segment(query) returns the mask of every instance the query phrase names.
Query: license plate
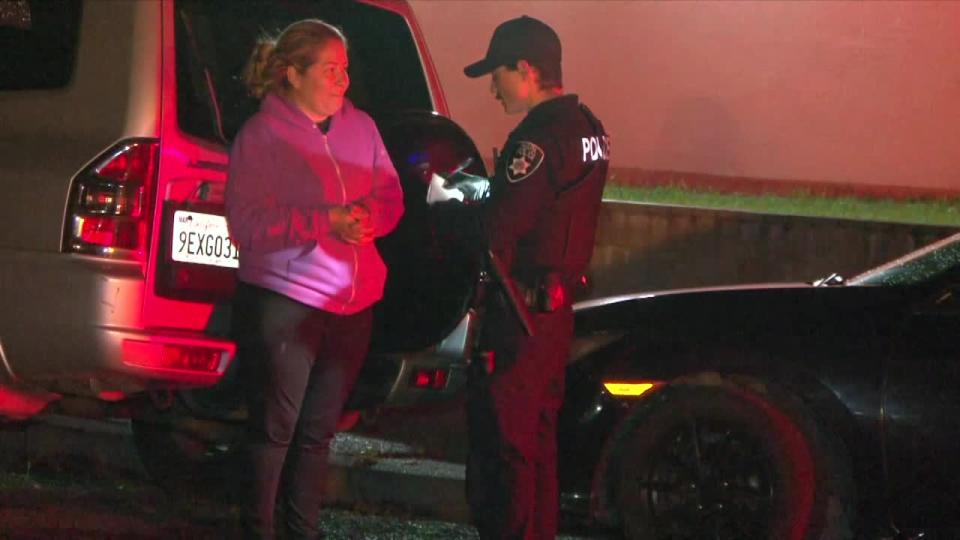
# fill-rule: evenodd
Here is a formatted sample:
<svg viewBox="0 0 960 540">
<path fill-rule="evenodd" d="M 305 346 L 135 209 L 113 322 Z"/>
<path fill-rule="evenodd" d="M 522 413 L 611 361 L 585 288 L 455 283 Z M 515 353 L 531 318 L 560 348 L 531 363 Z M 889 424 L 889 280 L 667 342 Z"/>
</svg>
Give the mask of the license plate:
<svg viewBox="0 0 960 540">
<path fill-rule="evenodd" d="M 223 216 L 182 210 L 177 210 L 174 214 L 171 252 L 173 261 L 233 268 L 238 268 L 239 250 L 232 242 L 229 235 L 226 220 Z"/>
</svg>

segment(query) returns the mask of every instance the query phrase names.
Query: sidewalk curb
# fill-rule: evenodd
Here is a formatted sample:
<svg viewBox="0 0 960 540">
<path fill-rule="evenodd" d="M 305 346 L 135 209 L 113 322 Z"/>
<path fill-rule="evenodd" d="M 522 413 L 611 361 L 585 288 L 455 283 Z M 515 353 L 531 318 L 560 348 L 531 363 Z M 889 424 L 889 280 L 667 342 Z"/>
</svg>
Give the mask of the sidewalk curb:
<svg viewBox="0 0 960 540">
<path fill-rule="evenodd" d="M 408 458 L 383 458 L 370 465 L 358 463 L 338 463 L 343 456 L 333 455 L 327 483 L 327 491 L 329 500 L 344 504 L 397 505 L 418 515 L 451 522 L 470 523 L 470 513 L 465 497 L 462 465 L 426 460 L 416 460 Z M 431 474 L 426 471 L 431 468 L 442 471 L 446 474 Z"/>
</svg>

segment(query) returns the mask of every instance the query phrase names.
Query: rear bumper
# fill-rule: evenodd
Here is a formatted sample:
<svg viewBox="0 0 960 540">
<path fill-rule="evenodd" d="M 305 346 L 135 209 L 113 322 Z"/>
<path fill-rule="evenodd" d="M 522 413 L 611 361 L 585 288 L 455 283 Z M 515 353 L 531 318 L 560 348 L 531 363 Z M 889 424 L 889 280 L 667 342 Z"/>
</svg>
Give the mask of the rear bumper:
<svg viewBox="0 0 960 540">
<path fill-rule="evenodd" d="M 145 282 L 138 264 L 106 262 L 88 257 L 53 253 L 25 253 L 0 250 L 0 298 L 4 298 L 0 316 L 0 336 L 8 379 L 37 386 L 49 391 L 112 400 L 154 388 L 175 388 L 216 384 L 234 357 L 234 345 L 230 341 L 205 335 L 203 328 L 145 328 L 141 321 Z M 176 351 L 206 354 L 204 362 L 177 362 Z"/>
<path fill-rule="evenodd" d="M 78 255 L 0 251 L 0 346 L 4 352 L 0 367 L 9 382 L 27 384 L 46 391 L 67 395 L 93 397 L 111 401 L 149 390 L 209 387 L 219 382 L 236 355 L 233 342 L 213 335 L 205 329 L 214 326 L 209 316 L 205 325 L 194 322 L 195 328 L 148 328 L 143 322 L 144 279 L 138 264 L 109 262 Z M 469 352 L 473 346 L 476 315 L 470 311 L 448 337 L 426 350 L 399 354 L 380 354 L 369 357 L 347 407 L 356 409 L 374 407 L 408 407 L 449 401 L 460 396 L 466 381 Z M 202 369 L 184 369 L 165 365 L 164 350 L 203 350 Z M 442 370 L 445 384 L 422 386 L 415 384 L 421 374 Z M 183 302 L 194 313 L 202 304 Z"/>
</svg>

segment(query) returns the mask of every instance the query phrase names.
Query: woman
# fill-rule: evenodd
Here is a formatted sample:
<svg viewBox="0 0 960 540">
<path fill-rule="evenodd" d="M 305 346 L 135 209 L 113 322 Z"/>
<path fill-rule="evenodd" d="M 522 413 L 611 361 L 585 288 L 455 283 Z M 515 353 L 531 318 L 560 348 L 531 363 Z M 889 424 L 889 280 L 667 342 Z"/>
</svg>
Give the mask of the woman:
<svg viewBox="0 0 960 540">
<path fill-rule="evenodd" d="M 251 460 L 249 497 L 245 509 L 245 529 L 256 537 L 274 537 L 273 513 L 278 493 L 285 510 L 282 524 L 288 538 L 316 537 L 330 441 L 343 406 L 368 350 L 371 322 L 371 305 L 381 298 L 387 271 L 372 240 L 393 230 L 403 212 L 400 182 L 372 119 L 343 97 L 349 85 L 346 37 L 336 28 L 318 20 L 301 20 L 290 25 L 274 40 L 258 42 L 244 75 L 250 92 L 262 100 L 260 111 L 247 121 L 232 144 L 225 206 L 230 230 L 242 253 L 238 275 L 240 280 L 234 305 L 234 329 L 249 408 L 248 447 Z"/>
</svg>

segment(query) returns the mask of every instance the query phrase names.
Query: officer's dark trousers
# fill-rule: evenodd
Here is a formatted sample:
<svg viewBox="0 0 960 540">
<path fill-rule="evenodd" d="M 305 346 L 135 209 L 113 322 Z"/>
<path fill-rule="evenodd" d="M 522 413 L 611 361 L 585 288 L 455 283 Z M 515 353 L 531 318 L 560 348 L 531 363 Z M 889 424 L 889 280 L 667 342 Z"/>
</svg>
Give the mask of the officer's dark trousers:
<svg viewBox="0 0 960 540">
<path fill-rule="evenodd" d="M 478 369 L 471 373 L 467 406 L 470 446 L 467 468 L 467 493 L 474 520 L 482 539 L 554 539 L 557 531 L 558 509 L 556 422 L 564 391 L 564 368 L 572 334 L 573 318 L 571 310 L 567 308 L 553 313 L 534 315 L 534 337 L 520 335 L 519 328 L 506 317 L 496 316 L 498 328 L 489 336 L 494 353 L 495 370 L 490 376 Z"/>
<path fill-rule="evenodd" d="M 283 513 L 284 538 L 320 538 L 319 519 L 330 443 L 344 403 L 355 381 L 367 351 L 370 334 L 372 311 L 368 309 L 354 315 L 342 316 L 318 310 L 262 288 L 240 284 L 234 303 L 234 332 L 249 411 L 247 441 L 250 463 L 244 517 L 245 532 L 252 538 L 274 538 L 274 506 L 279 493 Z"/>
</svg>

